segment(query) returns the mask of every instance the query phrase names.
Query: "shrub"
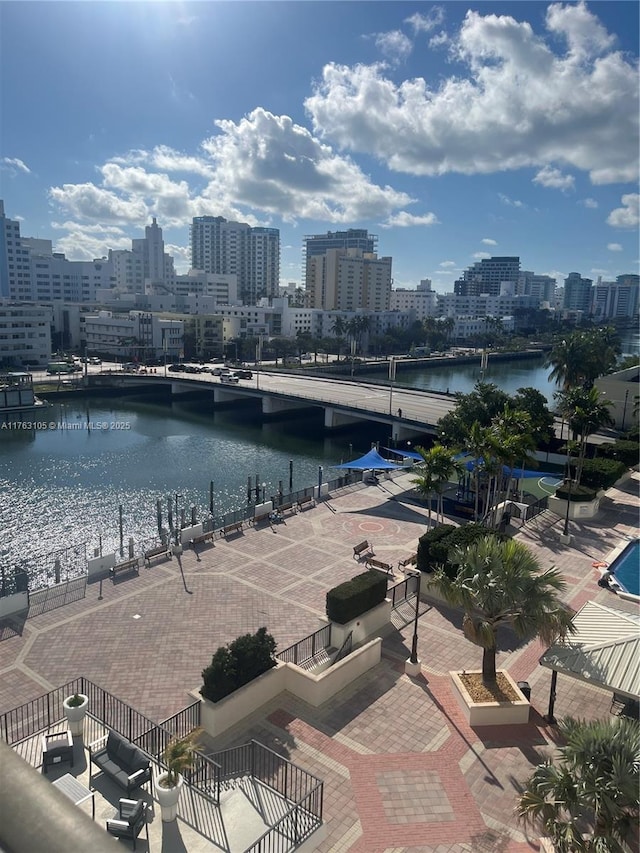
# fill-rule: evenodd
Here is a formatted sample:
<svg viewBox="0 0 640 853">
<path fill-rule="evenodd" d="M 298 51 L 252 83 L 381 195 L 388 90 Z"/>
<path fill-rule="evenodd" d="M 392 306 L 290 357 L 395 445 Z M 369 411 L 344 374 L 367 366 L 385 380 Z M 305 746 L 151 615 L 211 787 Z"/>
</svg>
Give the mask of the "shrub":
<svg viewBox="0 0 640 853">
<path fill-rule="evenodd" d="M 601 445 L 598 449 L 598 457 L 616 460 L 624 463 L 628 468 L 638 464 L 640 460 L 640 445 L 637 441 L 627 440 L 618 440 L 613 443 Z"/>
<path fill-rule="evenodd" d="M 597 490 L 610 488 L 626 471 L 628 467 L 622 462 L 614 459 L 598 458 L 585 460 L 584 462 L 580 481 L 581 485 L 592 488 Z"/>
<path fill-rule="evenodd" d="M 276 643 L 272 635 L 268 634 L 265 627 L 261 627 L 255 634 L 248 634 L 240 636 L 226 646 L 219 647 L 212 658 L 211 664 L 202 671 L 203 685 L 200 691 L 202 696 L 213 702 L 218 701 L 276 665 L 275 657 Z"/>
<path fill-rule="evenodd" d="M 452 579 L 456 578 L 457 568 L 447 560 L 450 553 L 455 547 L 465 548 L 486 537 L 489 532 L 501 541 L 509 538 L 504 535 L 494 531 L 488 531 L 486 527 L 473 523 L 462 526 L 444 525 L 431 529 L 419 539 L 417 553 L 417 566 L 420 571 L 431 572 L 437 567 L 442 567 L 446 575 Z"/>
<path fill-rule="evenodd" d="M 326 610 L 327 616 L 330 620 L 339 624 L 344 624 L 361 615 L 384 601 L 386 597 L 387 587 L 387 577 L 376 571 L 367 571 L 335 587 L 327 592 L 326 599 Z"/>
<path fill-rule="evenodd" d="M 556 489 L 555 497 L 571 502 L 578 501 L 590 501 L 595 499 L 596 493 L 596 489 L 582 485 L 572 484 L 563 484 Z"/>
</svg>

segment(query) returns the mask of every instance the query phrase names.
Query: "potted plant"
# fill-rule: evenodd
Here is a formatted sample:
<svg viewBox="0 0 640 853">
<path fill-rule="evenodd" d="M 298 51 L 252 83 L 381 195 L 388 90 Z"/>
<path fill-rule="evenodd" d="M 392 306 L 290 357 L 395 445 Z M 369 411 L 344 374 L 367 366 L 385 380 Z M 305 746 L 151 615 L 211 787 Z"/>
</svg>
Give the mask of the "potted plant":
<svg viewBox="0 0 640 853">
<path fill-rule="evenodd" d="M 63 700 L 63 708 L 72 736 L 83 736 L 83 722 L 87 712 L 89 696 L 77 692 Z"/>
<path fill-rule="evenodd" d="M 167 770 L 157 775 L 155 781 L 156 796 L 161 808 L 161 816 L 163 823 L 175 820 L 177 816 L 177 810 L 180 794 L 184 781 L 183 773 L 191 768 L 195 759 L 196 742 L 203 729 L 195 729 L 187 736 L 170 740 L 165 749 L 163 759 Z"/>
</svg>

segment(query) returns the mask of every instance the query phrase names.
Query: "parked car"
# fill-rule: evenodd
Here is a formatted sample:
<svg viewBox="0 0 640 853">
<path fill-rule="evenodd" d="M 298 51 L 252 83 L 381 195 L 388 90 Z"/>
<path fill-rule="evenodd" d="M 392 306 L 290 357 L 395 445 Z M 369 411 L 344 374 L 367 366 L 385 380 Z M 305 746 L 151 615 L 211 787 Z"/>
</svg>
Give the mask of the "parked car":
<svg viewBox="0 0 640 853">
<path fill-rule="evenodd" d="M 90 357 L 87 362 L 91 365 L 100 365 L 102 364 L 102 360 L 100 358 L 96 357 Z"/>
<path fill-rule="evenodd" d="M 176 363 L 175 363 L 168 366 L 168 370 L 170 371 L 179 372 L 184 372 L 184 365 Z"/>
<path fill-rule="evenodd" d="M 252 371 L 247 369 L 239 369 L 234 372 L 234 375 L 239 379 L 252 379 L 253 375 Z"/>
<path fill-rule="evenodd" d="M 239 381 L 237 375 L 233 374 L 229 370 L 225 370 L 220 373 L 220 381 L 224 383 L 232 383 L 237 384 Z"/>
</svg>

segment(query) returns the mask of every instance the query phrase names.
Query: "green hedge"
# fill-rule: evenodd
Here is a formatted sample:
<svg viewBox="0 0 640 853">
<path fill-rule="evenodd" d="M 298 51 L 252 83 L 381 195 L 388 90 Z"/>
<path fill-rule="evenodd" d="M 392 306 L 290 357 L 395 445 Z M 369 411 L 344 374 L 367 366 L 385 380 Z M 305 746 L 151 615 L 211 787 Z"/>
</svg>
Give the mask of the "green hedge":
<svg viewBox="0 0 640 853">
<path fill-rule="evenodd" d="M 327 592 L 326 599 L 326 614 L 330 620 L 339 624 L 344 624 L 361 615 L 384 601 L 386 597 L 387 587 L 387 576 L 375 571 L 367 571 L 335 587 Z"/>
<path fill-rule="evenodd" d="M 555 497 L 571 502 L 584 501 L 590 501 L 595 499 L 597 489 L 582 485 L 572 484 L 571 486 L 563 484 L 556 489 Z"/>
<path fill-rule="evenodd" d="M 431 572 L 437 567 L 441 566 L 449 578 L 454 579 L 457 573 L 457 569 L 448 559 L 450 552 L 455 548 L 465 548 L 490 534 L 503 541 L 509 538 L 503 534 L 489 529 L 479 524 L 471 523 L 456 528 L 454 525 L 441 525 L 430 530 L 419 538 L 417 553 L 417 566 L 420 571 Z"/>
<path fill-rule="evenodd" d="M 616 460 L 623 463 L 628 467 L 636 466 L 640 461 L 640 444 L 636 441 L 620 439 L 612 443 L 598 446 L 598 457 Z"/>
<path fill-rule="evenodd" d="M 211 664 L 202 671 L 203 685 L 200 691 L 202 696 L 213 702 L 218 701 L 276 665 L 275 657 L 276 643 L 272 635 L 268 634 L 265 627 L 261 627 L 255 634 L 248 634 L 240 636 L 226 646 L 219 647 L 213 656 Z"/>
<path fill-rule="evenodd" d="M 621 461 L 615 459 L 599 458 L 589 459 L 584 461 L 581 477 L 581 485 L 595 489 L 608 489 L 626 472 L 627 466 Z"/>
</svg>

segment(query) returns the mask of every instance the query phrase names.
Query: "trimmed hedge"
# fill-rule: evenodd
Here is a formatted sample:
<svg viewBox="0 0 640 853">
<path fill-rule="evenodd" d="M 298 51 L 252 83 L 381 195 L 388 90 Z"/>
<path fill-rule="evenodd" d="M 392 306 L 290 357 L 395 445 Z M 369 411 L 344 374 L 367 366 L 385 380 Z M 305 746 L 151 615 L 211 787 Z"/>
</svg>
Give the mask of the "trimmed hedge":
<svg viewBox="0 0 640 853">
<path fill-rule="evenodd" d="M 442 567 L 446 575 L 453 580 L 457 574 L 457 567 L 450 563 L 448 558 L 451 551 L 455 548 L 466 548 L 488 535 L 494 536 L 501 541 L 505 541 L 510 537 L 475 523 L 470 523 L 456 528 L 454 525 L 441 525 L 428 531 L 419 538 L 417 553 L 417 568 L 424 572 L 431 572 L 437 567 Z"/>
<path fill-rule="evenodd" d="M 375 571 L 367 571 L 335 587 L 327 592 L 326 599 L 326 614 L 330 620 L 339 624 L 344 624 L 354 619 L 383 602 L 386 598 L 387 588 L 387 577 L 379 572 Z"/>
<path fill-rule="evenodd" d="M 585 460 L 584 463 L 581 476 L 581 485 L 595 489 L 608 489 L 626 472 L 627 466 L 621 461 L 615 459 L 595 458 Z"/>
<path fill-rule="evenodd" d="M 584 501 L 590 501 L 595 499 L 597 489 L 589 487 L 583 485 L 571 484 L 571 486 L 563 484 L 556 489 L 555 497 L 571 502 Z"/>
<path fill-rule="evenodd" d="M 598 447 L 598 457 L 616 460 L 623 463 L 628 467 L 636 466 L 640 461 L 640 444 L 636 441 L 620 439 L 610 444 L 604 444 Z"/>
<path fill-rule="evenodd" d="M 212 702 L 217 702 L 276 665 L 275 657 L 276 643 L 272 635 L 268 634 L 265 627 L 260 627 L 255 634 L 247 634 L 240 636 L 226 646 L 219 647 L 213 656 L 211 664 L 202 671 L 203 685 L 200 691 L 201 695 Z"/>
</svg>

